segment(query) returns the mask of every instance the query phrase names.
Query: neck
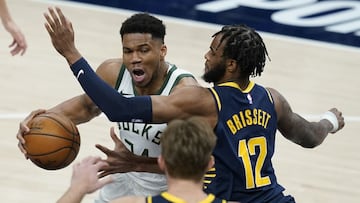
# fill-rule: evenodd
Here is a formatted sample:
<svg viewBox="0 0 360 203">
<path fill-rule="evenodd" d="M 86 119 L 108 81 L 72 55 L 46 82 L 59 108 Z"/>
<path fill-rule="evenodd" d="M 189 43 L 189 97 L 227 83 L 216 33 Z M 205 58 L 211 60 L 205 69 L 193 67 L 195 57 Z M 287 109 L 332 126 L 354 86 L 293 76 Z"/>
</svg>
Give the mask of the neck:
<svg viewBox="0 0 360 203">
<path fill-rule="evenodd" d="M 231 82 L 237 83 L 239 85 L 240 89 L 245 90 L 248 86 L 250 82 L 249 78 L 245 79 L 240 79 L 242 80 L 236 79 L 231 79 L 220 81 L 216 83 L 213 84 L 218 85 L 222 83 Z"/>
<path fill-rule="evenodd" d="M 207 197 L 207 195 L 203 190 L 203 183 L 202 181 L 198 182 L 196 182 L 189 180 L 178 179 L 174 178 L 168 177 L 168 188 L 167 192 L 177 197 L 182 199 L 187 202 L 191 203 L 192 202 L 199 202 Z"/>
<path fill-rule="evenodd" d="M 249 86 L 250 81 L 247 77 L 247 79 L 239 81 L 238 84 L 241 89 L 244 90 Z"/>
</svg>

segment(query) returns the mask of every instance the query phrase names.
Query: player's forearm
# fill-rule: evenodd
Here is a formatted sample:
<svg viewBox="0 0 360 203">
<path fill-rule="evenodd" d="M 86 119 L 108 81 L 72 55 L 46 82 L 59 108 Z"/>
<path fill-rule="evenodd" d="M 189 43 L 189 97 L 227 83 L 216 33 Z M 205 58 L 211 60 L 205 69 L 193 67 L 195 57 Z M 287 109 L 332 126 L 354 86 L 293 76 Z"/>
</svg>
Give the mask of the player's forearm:
<svg viewBox="0 0 360 203">
<path fill-rule="evenodd" d="M 93 70 L 84 58 L 82 58 L 71 65 L 71 69 L 79 82 L 83 89 L 92 100 L 111 121 L 142 122 L 152 122 L 152 107 L 151 100 L 150 96 L 141 96 L 128 98 L 124 97 L 99 77 Z"/>
<path fill-rule="evenodd" d="M 0 0 L 0 17 L 2 21 L 2 23 L 4 23 L 8 21 L 11 21 L 12 20 L 11 17 L 10 13 L 9 13 L 7 5 L 5 0 Z"/>
<path fill-rule="evenodd" d="M 157 162 L 157 158 L 146 157 L 142 156 L 136 156 L 136 164 L 134 170 L 134 171 L 139 172 L 145 172 L 156 173 L 163 174 L 164 172 L 160 169 L 158 164 Z"/>
<path fill-rule="evenodd" d="M 304 136 L 301 143 L 302 146 L 308 148 L 313 148 L 321 144 L 327 136 L 330 131 L 330 127 L 329 129 L 326 121 L 321 121 L 319 122 L 310 122 L 310 125 L 306 128 L 304 128 Z"/>
<path fill-rule="evenodd" d="M 83 57 L 81 55 L 76 48 L 75 50 L 73 49 L 67 52 L 63 52 L 61 53 L 65 58 L 70 66 L 75 63 L 81 58 Z"/>
<path fill-rule="evenodd" d="M 118 157 L 112 158 L 107 160 L 109 167 L 105 167 L 100 175 L 100 177 L 104 177 L 111 174 L 121 173 L 134 172 L 142 172 L 157 173 L 162 174 L 163 172 L 159 167 L 157 163 L 157 158 L 153 158 L 136 155 L 131 153 L 131 156 L 124 159 L 123 157 L 119 159 Z"/>
<path fill-rule="evenodd" d="M 74 122 L 76 125 L 87 122 L 93 118 L 99 115 L 101 112 L 96 105 L 91 102 L 89 102 L 86 95 L 81 95 L 74 97 L 63 102 L 49 109 L 48 110 L 48 111 L 53 112 L 64 115 Z"/>
<path fill-rule="evenodd" d="M 334 116 L 333 114 L 334 118 L 329 120 L 328 118 L 321 118 L 321 120 L 317 122 L 311 122 L 310 125 L 311 126 L 310 128 L 311 132 L 309 132 L 309 136 L 310 138 L 304 140 L 308 141 L 307 145 L 310 147 L 315 147 L 321 144 L 329 134 L 329 133 L 333 133 L 338 130 L 338 122 L 335 115 Z"/>
<path fill-rule="evenodd" d="M 306 148 L 313 148 L 321 144 L 327 136 L 331 130 L 332 127 L 330 123 L 326 120 L 322 120 L 318 122 L 310 122 L 303 118 L 297 114 L 294 114 L 292 118 L 290 119 L 292 124 L 289 125 L 285 128 L 279 127 L 279 130 L 288 138 L 294 142 Z"/>
</svg>

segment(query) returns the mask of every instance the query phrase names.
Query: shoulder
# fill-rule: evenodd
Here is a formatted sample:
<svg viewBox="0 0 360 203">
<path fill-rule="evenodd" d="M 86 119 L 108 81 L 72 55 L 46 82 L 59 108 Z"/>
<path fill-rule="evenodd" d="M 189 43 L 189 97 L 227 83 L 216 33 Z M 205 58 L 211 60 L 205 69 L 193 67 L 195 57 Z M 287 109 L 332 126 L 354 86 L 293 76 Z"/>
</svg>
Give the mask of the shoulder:
<svg viewBox="0 0 360 203">
<path fill-rule="evenodd" d="M 181 87 L 183 88 L 177 88 L 169 95 L 172 99 L 173 98 L 177 99 L 177 97 L 185 96 L 191 98 L 197 98 L 202 97 L 205 95 L 212 97 L 208 88 L 203 87 L 197 83 L 196 84 L 190 85 L 185 85 Z M 182 99 L 184 99 L 183 97 Z"/>
<path fill-rule="evenodd" d="M 188 76 L 190 77 L 185 77 L 181 78 L 176 86 L 176 88 L 188 86 L 200 86 L 200 85 L 194 77 L 192 77 Z"/>
<path fill-rule="evenodd" d="M 112 86 L 114 86 L 116 83 L 117 78 L 121 68 L 122 62 L 123 62 L 121 58 L 116 58 L 112 59 L 108 59 L 101 63 L 96 70 L 96 72 L 99 76 L 101 78 L 105 81 Z"/>
<path fill-rule="evenodd" d="M 286 99 L 280 92 L 273 88 L 267 87 L 268 93 L 269 91 L 273 99 L 275 108 L 278 118 L 278 120 L 288 120 L 292 112 L 290 105 Z"/>
<path fill-rule="evenodd" d="M 123 62 L 121 58 L 111 58 L 113 59 L 108 59 L 102 62 L 97 69 L 97 71 L 102 71 L 110 69 L 119 69 L 121 67 L 122 63 Z"/>
<path fill-rule="evenodd" d="M 286 99 L 282 96 L 280 92 L 273 88 L 269 87 L 265 87 L 265 88 L 270 94 L 273 100 L 275 105 L 280 104 L 284 101 L 282 100 L 284 100 Z"/>
<path fill-rule="evenodd" d="M 176 65 L 172 64 L 172 66 L 169 71 L 168 74 L 170 74 L 173 79 L 177 81 L 174 81 L 175 85 L 171 91 L 172 93 L 175 89 L 187 86 L 200 86 L 199 84 L 192 73 L 188 71 L 177 67 Z"/>
</svg>

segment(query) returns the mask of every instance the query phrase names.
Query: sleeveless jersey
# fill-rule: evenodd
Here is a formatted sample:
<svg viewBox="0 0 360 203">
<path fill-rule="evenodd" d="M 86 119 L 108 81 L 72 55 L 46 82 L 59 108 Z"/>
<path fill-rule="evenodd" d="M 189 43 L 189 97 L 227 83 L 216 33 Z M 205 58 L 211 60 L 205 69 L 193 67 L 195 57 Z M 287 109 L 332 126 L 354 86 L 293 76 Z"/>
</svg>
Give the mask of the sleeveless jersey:
<svg viewBox="0 0 360 203">
<path fill-rule="evenodd" d="M 285 189 L 277 183 L 271 159 L 273 155 L 275 146 L 275 135 L 277 128 L 277 117 L 271 95 L 265 88 L 252 82 L 250 82 L 246 90 L 241 90 L 237 84 L 232 82 L 228 82 L 209 88 L 216 102 L 218 110 L 218 122 L 215 130 L 217 137 L 217 143 L 213 152 L 215 159 L 214 169 L 210 170 L 205 176 L 205 191 L 214 194 L 218 197 L 232 201 L 239 201 L 243 203 L 252 202 L 274 202 L 275 198 L 283 197 L 282 191 Z"/>
<path fill-rule="evenodd" d="M 113 175 L 113 183 L 106 185 L 100 190 L 98 200 L 94 202 L 106 202 L 117 197 L 131 195 L 141 196 L 156 195 L 167 189 L 166 179 L 165 175 L 152 173 L 140 172 L 131 172 L 127 173 L 119 173 Z M 160 141 L 160 137 L 166 126 L 166 124 L 148 124 L 124 122 L 118 122 L 119 134 L 120 138 L 127 148 L 135 154 L 151 157 L 157 157 L 161 154 Z M 194 77 L 191 73 L 178 68 L 174 65 L 168 63 L 168 70 L 166 78 L 162 86 L 159 90 L 158 95 L 169 95 L 171 91 L 183 77 Z M 115 88 L 123 95 L 126 97 L 132 97 L 137 95 L 134 88 L 131 76 L 124 65 L 122 65 Z"/>
<path fill-rule="evenodd" d="M 164 192 L 159 195 L 155 196 L 150 196 L 146 197 L 146 203 L 187 203 L 182 199 L 177 197 L 167 192 Z M 212 194 L 208 194 L 208 195 L 206 198 L 199 202 L 200 203 L 225 203 L 228 201 L 217 198 Z"/>
</svg>

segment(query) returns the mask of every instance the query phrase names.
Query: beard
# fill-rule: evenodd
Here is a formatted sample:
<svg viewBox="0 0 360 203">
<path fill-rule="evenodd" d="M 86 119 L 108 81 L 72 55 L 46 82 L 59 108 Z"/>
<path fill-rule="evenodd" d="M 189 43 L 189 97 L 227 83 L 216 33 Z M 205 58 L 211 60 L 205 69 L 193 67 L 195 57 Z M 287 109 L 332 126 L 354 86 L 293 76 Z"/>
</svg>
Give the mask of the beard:
<svg viewBox="0 0 360 203">
<path fill-rule="evenodd" d="M 223 77 L 225 73 L 225 63 L 219 63 L 208 71 L 203 74 L 202 79 L 207 82 L 210 83 L 218 83 Z"/>
</svg>

